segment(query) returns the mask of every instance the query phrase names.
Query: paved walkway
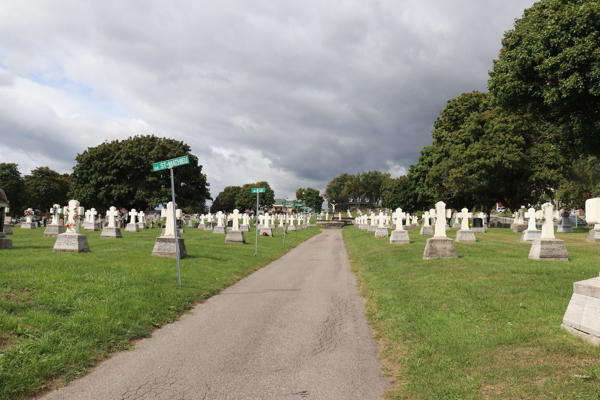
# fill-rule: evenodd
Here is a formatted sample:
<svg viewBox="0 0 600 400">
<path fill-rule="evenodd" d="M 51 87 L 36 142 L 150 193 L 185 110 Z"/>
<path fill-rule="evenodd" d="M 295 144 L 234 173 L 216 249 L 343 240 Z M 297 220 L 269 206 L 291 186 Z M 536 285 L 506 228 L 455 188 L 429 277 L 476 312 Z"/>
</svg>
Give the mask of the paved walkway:
<svg viewBox="0 0 600 400">
<path fill-rule="evenodd" d="M 327 230 L 296 248 L 283 257 L 193 309 L 191 313 L 155 332 L 151 338 L 140 341 L 132 351 L 122 353 L 104 362 L 90 374 L 66 387 L 47 394 L 43 400 L 110 400 L 283 399 L 378 399 L 388 387 L 386 380 L 380 377 L 375 344 L 365 318 L 363 302 L 358 293 L 354 276 L 350 270 L 340 230 Z"/>
</svg>

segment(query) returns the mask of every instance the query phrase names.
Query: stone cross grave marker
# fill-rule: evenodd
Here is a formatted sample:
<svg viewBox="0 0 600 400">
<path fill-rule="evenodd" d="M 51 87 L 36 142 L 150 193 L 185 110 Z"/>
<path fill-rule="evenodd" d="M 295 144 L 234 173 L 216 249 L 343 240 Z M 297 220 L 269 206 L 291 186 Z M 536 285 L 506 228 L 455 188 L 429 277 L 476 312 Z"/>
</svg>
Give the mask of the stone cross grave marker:
<svg viewBox="0 0 600 400">
<path fill-rule="evenodd" d="M 105 212 L 108 219 L 108 227 L 112 228 L 116 228 L 116 219 L 117 219 L 119 215 L 119 211 L 113 206 L 111 206 L 109 210 L 110 211 Z"/>
<path fill-rule="evenodd" d="M 231 216 L 232 218 L 233 223 L 232 230 L 235 231 L 239 231 L 239 223 L 240 217 L 241 217 L 238 209 L 234 209 L 234 210 Z"/>
<path fill-rule="evenodd" d="M 67 233 L 76 234 L 80 233 L 80 218 L 82 214 L 85 215 L 85 208 L 78 206 L 80 205 L 79 201 L 75 200 L 70 200 L 67 206 L 64 207 L 64 213 L 68 215 L 67 225 L 64 227 L 67 229 Z"/>
<path fill-rule="evenodd" d="M 265 228 L 269 229 L 269 222 L 270 220 L 269 215 L 270 214 L 266 213 L 265 214 L 263 217 L 263 223 L 262 227 Z"/>
<path fill-rule="evenodd" d="M 56 204 L 55 203 L 51 209 L 50 208 L 50 212 L 52 215 L 52 221 L 50 225 L 59 225 L 60 223 L 61 208 L 60 205 Z"/>
<path fill-rule="evenodd" d="M 397 208 L 396 211 L 396 231 L 404 231 L 402 222 L 405 217 L 406 214 L 403 212 L 401 208 Z"/>
<path fill-rule="evenodd" d="M 436 204 L 436 222 L 435 226 L 434 237 L 439 237 L 443 238 L 447 237 L 445 231 L 446 222 L 445 218 L 446 214 L 445 203 L 441 201 Z"/>
<path fill-rule="evenodd" d="M 468 221 L 471 216 L 472 218 L 472 213 L 469 213 L 469 211 L 466 207 L 461 210 L 461 213 L 457 214 L 457 217 L 461 218 L 461 230 L 469 230 L 469 228 Z"/>
<path fill-rule="evenodd" d="M 431 212 L 427 211 L 425 213 L 424 211 L 423 217 L 424 221 L 424 225 L 423 226 L 427 227 L 431 226 L 430 223 L 430 213 Z"/>
<path fill-rule="evenodd" d="M 29 212 L 25 215 L 26 219 L 25 223 L 32 223 L 33 213 L 33 209 L 31 208 L 29 208 L 25 211 Z"/>
<path fill-rule="evenodd" d="M 384 228 L 384 221 L 385 223 L 384 215 L 382 211 L 380 211 L 378 218 L 378 228 Z"/>
<path fill-rule="evenodd" d="M 173 224 L 174 224 L 173 217 L 173 203 L 169 202 L 166 209 L 161 209 L 161 218 L 166 218 L 165 228 L 163 236 L 175 237 L 175 234 Z M 181 218 L 181 210 L 176 210 L 176 218 Z"/>
<path fill-rule="evenodd" d="M 554 230 L 554 214 L 553 205 L 550 203 L 545 203 L 542 207 L 543 214 L 544 218 L 544 222 L 542 226 L 542 239 L 555 239 Z"/>
<path fill-rule="evenodd" d="M 525 218 L 528 218 L 528 226 L 527 230 L 536 230 L 536 210 L 533 208 L 529 208 L 527 213 L 525 213 Z"/>
<path fill-rule="evenodd" d="M 132 209 L 129 213 L 130 219 L 130 223 L 132 224 L 136 224 L 136 218 L 138 214 L 139 213 L 135 210 L 137 209 Z"/>
</svg>

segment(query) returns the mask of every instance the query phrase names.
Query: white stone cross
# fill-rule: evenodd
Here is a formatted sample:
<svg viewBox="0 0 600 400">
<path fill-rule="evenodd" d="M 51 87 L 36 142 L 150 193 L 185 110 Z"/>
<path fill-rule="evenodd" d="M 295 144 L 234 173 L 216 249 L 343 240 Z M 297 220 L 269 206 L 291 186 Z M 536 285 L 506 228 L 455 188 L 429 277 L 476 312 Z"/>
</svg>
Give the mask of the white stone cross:
<svg viewBox="0 0 600 400">
<path fill-rule="evenodd" d="M 425 211 L 423 215 L 424 222 L 423 226 L 428 227 L 430 227 L 430 213 L 429 211 Z"/>
<path fill-rule="evenodd" d="M 249 224 L 249 215 L 246 213 L 244 213 L 243 216 L 243 225 L 244 225 L 248 226 Z"/>
<path fill-rule="evenodd" d="M 529 218 L 527 230 L 532 231 L 538 230 L 536 228 L 536 210 L 533 208 L 529 208 L 527 214 L 526 212 L 524 217 Z"/>
<path fill-rule="evenodd" d="M 274 214 L 271 215 L 271 220 L 270 225 L 274 225 L 276 221 L 276 215 Z"/>
<path fill-rule="evenodd" d="M 61 208 L 59 204 L 54 204 L 52 208 L 51 207 L 50 212 L 52 215 L 52 223 L 49 225 L 59 225 L 60 219 Z"/>
<path fill-rule="evenodd" d="M 80 229 L 80 219 L 82 214 L 85 215 L 85 208 L 78 206 L 80 205 L 79 201 L 75 200 L 70 200 L 67 206 L 64 207 L 64 213 L 68 215 L 68 221 L 64 228 L 68 228 L 66 233 L 79 233 Z"/>
<path fill-rule="evenodd" d="M 405 213 L 404 212 L 403 213 L 401 208 L 397 208 L 395 213 L 396 217 L 396 231 L 404 231 L 402 221 L 405 217 Z"/>
<path fill-rule="evenodd" d="M 279 227 L 284 227 L 284 219 L 285 218 L 281 217 L 279 219 Z"/>
<path fill-rule="evenodd" d="M 91 208 L 89 211 L 89 222 L 91 222 L 95 224 L 96 220 L 96 215 L 98 215 L 98 213 L 95 208 Z"/>
<path fill-rule="evenodd" d="M 224 216 L 222 211 L 219 211 L 217 214 L 217 226 L 219 227 L 223 227 L 224 225 Z"/>
<path fill-rule="evenodd" d="M 136 224 L 136 216 L 138 215 L 138 211 L 137 213 L 136 209 L 132 209 L 129 213 L 130 219 L 130 223 L 132 224 Z"/>
<path fill-rule="evenodd" d="M 378 219 L 378 228 L 384 228 L 384 215 L 382 211 L 380 211 Z"/>
<path fill-rule="evenodd" d="M 429 210 L 430 219 L 434 219 L 434 225 L 435 223 L 436 213 L 436 209 L 434 208 Z"/>
<path fill-rule="evenodd" d="M 269 226 L 269 220 L 270 220 L 268 212 L 267 214 L 266 212 L 263 218 L 263 223 L 262 227 L 264 228 L 268 228 Z"/>
<path fill-rule="evenodd" d="M 405 217 L 406 219 L 406 225 L 410 225 L 411 224 L 410 219 L 411 217 L 409 213 L 406 213 Z"/>
<path fill-rule="evenodd" d="M 550 203 L 546 203 L 542 205 L 543 216 L 545 220 L 542 226 L 542 230 L 541 239 L 555 239 L 554 230 L 554 214 L 553 205 Z"/>
<path fill-rule="evenodd" d="M 144 223 L 145 225 L 146 221 L 146 217 L 144 211 L 140 211 L 138 215 L 139 217 L 139 221 L 140 223 Z"/>
<path fill-rule="evenodd" d="M 164 236 L 175 237 L 174 225 L 175 221 L 173 221 L 173 209 L 174 207 L 172 202 L 169 202 L 166 209 L 161 209 L 161 218 L 166 218 Z M 176 214 L 175 218 L 177 219 L 181 217 L 181 210 L 176 210 Z"/>
<path fill-rule="evenodd" d="M 231 215 L 233 223 L 232 228 L 233 231 L 239 231 L 239 221 L 241 217 L 241 216 L 238 209 L 234 209 L 233 213 Z"/>
<path fill-rule="evenodd" d="M 213 215 L 209 212 L 206 217 L 207 218 L 207 222 L 212 223 L 213 221 Z"/>
<path fill-rule="evenodd" d="M 109 210 L 109 211 L 106 212 L 106 216 L 108 219 L 108 227 L 112 228 L 116 228 L 116 219 L 119 215 L 119 211 L 113 206 L 111 206 Z"/>
<path fill-rule="evenodd" d="M 461 210 L 461 213 L 457 214 L 457 217 L 461 218 L 461 226 L 460 230 L 469 230 L 469 228 L 468 221 L 471 216 L 472 218 L 472 213 L 469 213 L 469 211 L 466 207 Z"/>
<path fill-rule="evenodd" d="M 445 203 L 441 201 L 436 204 L 436 220 L 434 237 L 446 237 L 446 223 L 445 216 L 446 215 Z"/>
<path fill-rule="evenodd" d="M 589 224 L 594 224 L 594 230 L 600 230 L 600 198 L 594 198 L 586 200 L 585 204 L 586 222 Z"/>
</svg>

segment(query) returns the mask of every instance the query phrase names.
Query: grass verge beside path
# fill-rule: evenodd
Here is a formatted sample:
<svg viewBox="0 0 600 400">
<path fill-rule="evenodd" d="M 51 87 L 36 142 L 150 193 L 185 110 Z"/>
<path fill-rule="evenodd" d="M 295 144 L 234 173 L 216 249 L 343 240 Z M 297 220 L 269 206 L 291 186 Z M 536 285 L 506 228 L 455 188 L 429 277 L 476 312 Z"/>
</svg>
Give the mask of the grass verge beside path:
<svg viewBox="0 0 600 400">
<path fill-rule="evenodd" d="M 14 227 L 13 249 L 0 251 L 0 400 L 17 399 L 50 385 L 57 386 L 81 375 L 112 352 L 129 348 L 131 339 L 147 337 L 153 329 L 177 319 L 181 313 L 283 255 L 298 244 L 319 233 L 320 229 L 315 227 L 287 234 L 284 245 L 282 235 L 260 238 L 260 254 L 255 258 L 255 232 L 245 233 L 246 245 L 224 243 L 225 236 L 187 227 L 183 236 L 189 257 L 181 260 L 182 289 L 176 286 L 175 260 L 150 256 L 159 229 L 149 229 L 136 233 L 123 232 L 123 239 L 99 239 L 100 232 L 86 232 L 91 253 L 52 253 L 56 238 L 43 238 L 44 229 L 27 230 Z"/>
<path fill-rule="evenodd" d="M 490 229 L 484 234 L 476 234 L 478 243 L 455 243 L 460 258 L 424 261 L 422 257 L 426 238 L 416 230 L 409 232 L 411 244 L 389 245 L 388 238 L 376 239 L 373 234 L 347 226 L 344 235 L 350 258 L 368 305 L 368 317 L 383 344 L 382 357 L 387 371 L 396 381 L 396 388 L 387 394 L 390 399 L 600 399 L 600 348 L 589 345 L 559 328 L 572 293 L 573 282 L 598 276 L 600 269 L 600 246 L 586 242 L 587 230 L 580 229 L 572 234 L 556 234 L 557 238 L 564 240 L 569 253 L 569 262 L 536 261 L 527 259 L 531 245 L 519 242 L 520 235 L 507 229 Z M 457 230 L 449 230 L 448 236 L 454 238 Z"/>
</svg>

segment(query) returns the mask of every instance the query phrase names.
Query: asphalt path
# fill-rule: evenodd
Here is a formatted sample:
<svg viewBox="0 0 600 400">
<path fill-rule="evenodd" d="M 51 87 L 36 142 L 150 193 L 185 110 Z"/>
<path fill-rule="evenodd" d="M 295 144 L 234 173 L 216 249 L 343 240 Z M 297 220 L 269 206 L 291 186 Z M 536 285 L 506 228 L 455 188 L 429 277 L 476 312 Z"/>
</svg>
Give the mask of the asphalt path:
<svg viewBox="0 0 600 400">
<path fill-rule="evenodd" d="M 279 399 L 379 399 L 388 386 L 387 380 L 380 377 L 380 364 L 376 358 L 377 348 L 364 315 L 363 301 L 358 292 L 355 278 L 350 269 L 340 230 L 324 230 L 283 257 L 249 276 L 195 308 L 178 321 L 155 331 L 152 337 L 138 342 L 133 350 L 121 353 L 102 363 L 89 374 L 65 387 L 45 394 L 44 400 L 114 400 Z"/>
</svg>

